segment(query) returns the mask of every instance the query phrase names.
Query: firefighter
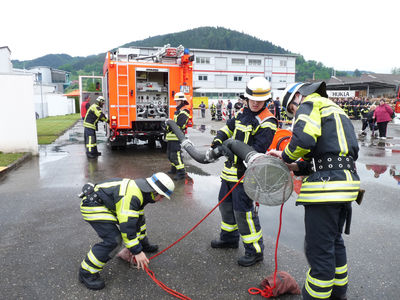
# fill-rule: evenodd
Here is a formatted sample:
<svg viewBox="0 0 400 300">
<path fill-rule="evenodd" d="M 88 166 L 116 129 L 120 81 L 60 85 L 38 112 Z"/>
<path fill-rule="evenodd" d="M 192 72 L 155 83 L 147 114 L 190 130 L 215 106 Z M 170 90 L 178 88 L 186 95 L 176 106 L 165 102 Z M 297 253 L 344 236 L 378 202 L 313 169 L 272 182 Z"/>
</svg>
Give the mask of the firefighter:
<svg viewBox="0 0 400 300">
<path fill-rule="evenodd" d="M 105 100 L 103 96 L 99 96 L 95 101 L 89 108 L 84 119 L 83 125 L 84 127 L 84 137 L 86 149 L 86 154 L 88 158 L 95 158 L 102 154 L 97 149 L 96 136 L 96 132 L 98 128 L 97 124 L 99 120 L 104 122 L 108 122 L 108 118 L 103 114 L 102 110 Z"/>
<path fill-rule="evenodd" d="M 248 105 L 239 110 L 232 119 L 228 119 L 225 126 L 218 130 L 217 134 L 212 143 L 211 148 L 220 147 L 224 141 L 230 138 L 241 141 L 253 147 L 256 152 L 265 153 L 272 141 L 278 125 L 278 121 L 276 119 L 266 107 L 266 103 L 271 97 L 271 89 L 269 81 L 262 77 L 255 77 L 248 82 L 244 96 Z M 238 264 L 245 267 L 253 265 L 258 262 L 263 260 L 263 252 L 264 248 L 263 241 L 262 232 L 259 219 L 254 209 L 253 201 L 245 194 L 242 180 L 237 187 L 219 207 L 222 219 L 219 239 L 211 241 L 211 248 L 238 248 L 239 242 L 239 237 L 241 236 L 245 250 L 245 255 L 238 259 Z M 227 160 L 221 175 L 221 185 L 219 193 L 219 202 L 228 192 L 239 180 L 245 172 L 245 167 L 242 160 L 238 156 L 233 156 L 233 161 Z"/>
<path fill-rule="evenodd" d="M 175 174 L 174 180 L 180 180 L 185 178 L 185 171 L 184 164 L 182 160 L 181 151 L 181 146 L 178 137 L 167 126 L 167 132 L 166 136 L 167 144 L 167 152 L 168 158 L 171 163 L 171 169 L 167 172 L 170 174 Z M 188 102 L 183 92 L 179 92 L 175 94 L 174 99 L 176 103 L 176 110 L 174 116 L 174 120 L 180 129 L 184 132 L 186 131 L 190 115 L 190 107 Z"/>
<path fill-rule="evenodd" d="M 354 129 L 350 119 L 342 109 L 327 98 L 325 81 L 314 83 L 295 83 L 288 86 L 284 91 L 281 99 L 282 105 L 290 116 L 294 116 L 293 137 L 282 152 L 274 150 L 268 153 L 282 158 L 296 175 L 306 175 L 295 205 L 303 205 L 305 209 L 305 253 L 310 266 L 302 293 L 304 299 L 346 299 L 348 280 L 346 250 L 342 236 L 342 232 L 345 224 L 345 233 L 349 234 L 351 215 L 351 203 L 358 198 L 360 186 L 360 180 L 355 168 L 359 149 Z"/>
<path fill-rule="evenodd" d="M 210 108 L 211 118 L 211 120 L 215 120 L 216 112 L 216 107 L 214 103 L 213 102 Z"/>
<path fill-rule="evenodd" d="M 82 262 L 79 271 L 79 279 L 88 289 L 98 290 L 104 288 L 105 284 L 99 273 L 108 261 L 114 257 L 122 241 L 135 258 L 138 269 L 143 269 L 148 266 L 149 261 L 144 252 L 156 252 L 159 246 L 150 244 L 146 234 L 146 225 L 143 207 L 149 203 L 154 203 L 159 201 L 164 197 L 169 199 L 174 189 L 174 184 L 170 177 L 164 173 L 156 173 L 148 178 L 141 178 L 136 180 L 115 178 L 95 185 L 91 184 L 85 184 L 81 196 L 81 212 L 83 217 L 94 229 L 103 241 L 94 245 L 88 253 Z"/>
</svg>

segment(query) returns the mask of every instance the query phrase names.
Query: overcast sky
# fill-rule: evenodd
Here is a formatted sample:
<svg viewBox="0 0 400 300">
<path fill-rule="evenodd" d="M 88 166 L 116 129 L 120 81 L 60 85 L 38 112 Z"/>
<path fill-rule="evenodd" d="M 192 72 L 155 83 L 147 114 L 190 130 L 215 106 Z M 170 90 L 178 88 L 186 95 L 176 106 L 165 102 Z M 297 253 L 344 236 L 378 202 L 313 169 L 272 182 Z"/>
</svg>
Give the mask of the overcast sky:
<svg viewBox="0 0 400 300">
<path fill-rule="evenodd" d="M 333 1 L 327 0 L 239 0 L 163 1 L 155 0 L 141 1 L 131 0 L 70 0 L 66 1 L 52 0 L 9 0 L 1 2 L 0 33 L 0 46 L 8 46 L 12 53 L 12 59 L 29 60 L 48 54 L 66 53 L 72 56 L 84 56 L 101 53 L 126 43 L 157 35 L 178 32 L 203 26 L 220 26 L 248 34 L 282 47 L 294 53 L 302 54 L 306 60 L 314 60 L 339 70 L 365 70 L 380 73 L 390 73 L 391 69 L 400 66 L 400 1 L 396 0 L 337 0 Z"/>
</svg>

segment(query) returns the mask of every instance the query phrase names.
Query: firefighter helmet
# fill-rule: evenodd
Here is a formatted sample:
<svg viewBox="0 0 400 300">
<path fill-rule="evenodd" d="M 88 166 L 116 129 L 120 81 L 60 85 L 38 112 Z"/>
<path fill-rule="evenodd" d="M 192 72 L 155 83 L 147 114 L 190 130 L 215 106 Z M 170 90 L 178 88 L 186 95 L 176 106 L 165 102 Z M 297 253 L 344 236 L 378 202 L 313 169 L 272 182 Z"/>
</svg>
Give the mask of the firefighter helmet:
<svg viewBox="0 0 400 300">
<path fill-rule="evenodd" d="M 175 185 L 172 179 L 166 174 L 162 172 L 159 172 L 154 174 L 150 177 L 146 179 L 147 183 L 159 194 L 163 195 L 169 199 L 174 190 L 175 186 Z"/>
<path fill-rule="evenodd" d="M 271 95 L 271 87 L 270 82 L 263 77 L 255 77 L 248 81 L 244 95 L 245 98 L 256 101 L 266 101 L 272 98 Z"/>
<path fill-rule="evenodd" d="M 281 99 L 281 105 L 286 111 L 287 115 L 291 118 L 293 117 L 293 113 L 289 112 L 287 109 L 294 98 L 297 92 L 304 96 L 309 95 L 313 93 L 317 93 L 323 97 L 328 97 L 326 90 L 326 83 L 322 81 L 322 82 L 309 83 L 305 83 L 299 82 L 291 84 L 283 91 Z"/>
<path fill-rule="evenodd" d="M 174 101 L 187 101 L 187 99 L 184 93 L 180 92 L 176 93 L 174 97 Z"/>
<path fill-rule="evenodd" d="M 105 98 L 103 96 L 99 96 L 98 98 L 97 96 L 96 102 L 97 104 L 104 103 L 105 102 Z"/>
</svg>

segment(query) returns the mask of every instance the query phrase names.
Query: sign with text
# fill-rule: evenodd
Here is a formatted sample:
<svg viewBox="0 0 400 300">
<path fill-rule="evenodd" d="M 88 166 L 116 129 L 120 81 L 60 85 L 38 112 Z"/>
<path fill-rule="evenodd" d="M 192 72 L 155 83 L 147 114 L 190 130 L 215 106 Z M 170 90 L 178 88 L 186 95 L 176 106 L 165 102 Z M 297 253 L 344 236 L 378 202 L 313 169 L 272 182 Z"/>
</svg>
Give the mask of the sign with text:
<svg viewBox="0 0 400 300">
<path fill-rule="evenodd" d="M 327 91 L 328 96 L 331 98 L 350 98 L 355 97 L 355 92 L 357 91 L 342 91 L 336 90 L 338 91 L 330 90 L 332 91 Z"/>
</svg>

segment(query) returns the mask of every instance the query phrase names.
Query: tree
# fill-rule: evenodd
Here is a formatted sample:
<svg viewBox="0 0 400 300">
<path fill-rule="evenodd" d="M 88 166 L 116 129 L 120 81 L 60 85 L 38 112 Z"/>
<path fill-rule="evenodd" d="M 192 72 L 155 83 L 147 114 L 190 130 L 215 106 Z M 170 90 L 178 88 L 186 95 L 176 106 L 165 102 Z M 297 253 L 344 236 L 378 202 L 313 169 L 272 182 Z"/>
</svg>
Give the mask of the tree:
<svg viewBox="0 0 400 300">
<path fill-rule="evenodd" d="M 356 77 L 361 77 L 361 72 L 357 69 L 356 68 L 353 75 Z"/>
<path fill-rule="evenodd" d="M 391 74 L 399 75 L 400 73 L 400 67 L 396 68 L 398 67 L 394 67 L 393 69 L 392 67 Z"/>
</svg>

